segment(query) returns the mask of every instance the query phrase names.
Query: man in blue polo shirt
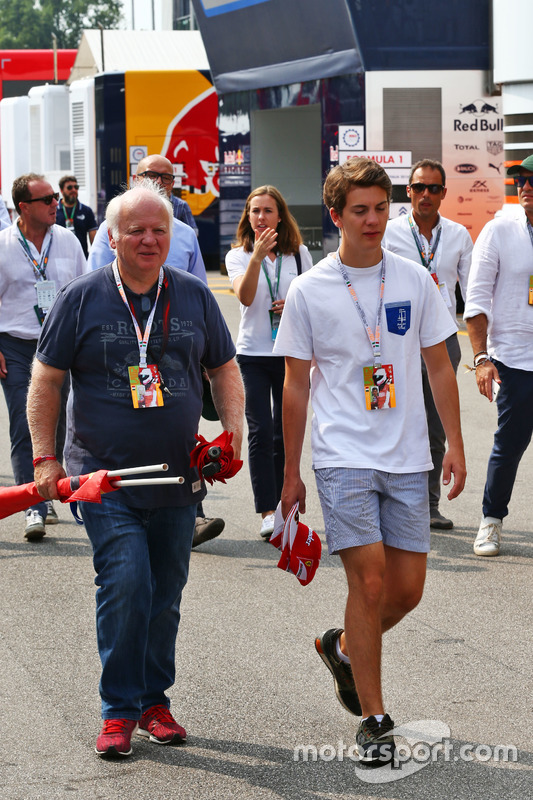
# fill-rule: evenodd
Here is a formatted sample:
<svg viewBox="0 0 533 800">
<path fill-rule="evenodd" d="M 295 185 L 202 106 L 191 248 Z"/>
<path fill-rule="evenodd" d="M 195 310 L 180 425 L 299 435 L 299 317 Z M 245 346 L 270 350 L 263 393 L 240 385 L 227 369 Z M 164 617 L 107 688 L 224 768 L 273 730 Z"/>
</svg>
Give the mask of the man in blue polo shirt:
<svg viewBox="0 0 533 800">
<path fill-rule="evenodd" d="M 62 196 L 56 209 L 56 224 L 72 231 L 79 240 L 86 259 L 88 256 L 87 235 L 92 245 L 98 226 L 94 213 L 90 207 L 81 203 L 78 199 L 79 185 L 74 175 L 64 175 L 59 182 L 59 186 Z"/>
</svg>

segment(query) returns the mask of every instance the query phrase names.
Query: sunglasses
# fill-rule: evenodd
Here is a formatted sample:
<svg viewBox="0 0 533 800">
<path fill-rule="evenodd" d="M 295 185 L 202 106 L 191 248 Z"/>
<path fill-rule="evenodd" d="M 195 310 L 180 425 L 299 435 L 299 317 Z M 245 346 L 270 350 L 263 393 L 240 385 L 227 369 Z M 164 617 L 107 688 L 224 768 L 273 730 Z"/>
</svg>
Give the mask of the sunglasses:
<svg viewBox="0 0 533 800">
<path fill-rule="evenodd" d="M 78 184 L 73 184 L 75 185 L 69 185 L 64 187 L 66 191 L 77 190 L 80 188 Z"/>
<path fill-rule="evenodd" d="M 149 170 L 142 173 L 139 173 L 139 177 L 143 177 L 154 181 L 160 179 L 162 184 L 167 186 L 173 184 L 174 180 L 174 175 L 167 173 L 162 173 L 154 171 Z"/>
<path fill-rule="evenodd" d="M 37 198 L 33 198 L 22 202 L 30 203 L 37 202 L 44 202 L 46 206 L 50 206 L 54 200 L 57 201 L 59 200 L 59 193 L 54 193 L 52 194 Z"/>
<path fill-rule="evenodd" d="M 444 185 L 439 184 L 412 183 L 414 184 L 410 184 L 410 189 L 417 194 L 421 194 L 427 189 L 430 194 L 436 195 L 440 193 L 444 189 Z"/>
<path fill-rule="evenodd" d="M 531 189 L 533 186 L 533 175 L 527 176 L 520 175 L 514 177 L 514 182 L 515 186 L 520 186 L 518 187 L 523 188 L 528 181 Z"/>
</svg>

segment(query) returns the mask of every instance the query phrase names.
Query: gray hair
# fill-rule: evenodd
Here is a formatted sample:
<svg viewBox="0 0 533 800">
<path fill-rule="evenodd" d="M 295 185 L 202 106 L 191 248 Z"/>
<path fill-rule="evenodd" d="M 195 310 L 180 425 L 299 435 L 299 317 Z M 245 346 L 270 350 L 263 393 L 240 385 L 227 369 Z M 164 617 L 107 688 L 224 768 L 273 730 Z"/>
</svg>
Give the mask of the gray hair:
<svg viewBox="0 0 533 800">
<path fill-rule="evenodd" d="M 119 220 L 122 209 L 125 204 L 129 205 L 138 199 L 146 198 L 157 199 L 163 209 L 167 212 L 168 216 L 169 231 L 171 236 L 173 232 L 173 224 L 174 218 L 172 205 L 165 191 L 160 188 L 157 184 L 149 179 L 142 179 L 135 182 L 134 186 L 113 198 L 108 204 L 106 210 L 106 220 L 108 228 L 115 240 L 119 240 Z"/>
</svg>

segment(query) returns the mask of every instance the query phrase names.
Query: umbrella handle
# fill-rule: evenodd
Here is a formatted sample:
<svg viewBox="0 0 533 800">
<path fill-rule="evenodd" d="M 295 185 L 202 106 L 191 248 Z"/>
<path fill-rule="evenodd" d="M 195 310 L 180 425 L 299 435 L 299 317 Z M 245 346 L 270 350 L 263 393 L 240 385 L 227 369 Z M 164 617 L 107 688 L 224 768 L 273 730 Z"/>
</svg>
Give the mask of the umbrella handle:
<svg viewBox="0 0 533 800">
<path fill-rule="evenodd" d="M 156 478 L 143 478 L 128 480 L 123 480 L 119 479 L 110 481 L 112 488 L 138 486 L 145 486 L 167 484 L 182 484 L 185 482 L 183 477 L 177 476 L 178 477 Z"/>
</svg>

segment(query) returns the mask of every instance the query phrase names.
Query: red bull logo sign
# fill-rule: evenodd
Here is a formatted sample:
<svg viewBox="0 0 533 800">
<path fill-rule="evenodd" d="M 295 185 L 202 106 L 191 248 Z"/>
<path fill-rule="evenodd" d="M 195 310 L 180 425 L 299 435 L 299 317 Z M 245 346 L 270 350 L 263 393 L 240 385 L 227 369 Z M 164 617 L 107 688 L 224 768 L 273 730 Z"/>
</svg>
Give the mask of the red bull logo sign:
<svg viewBox="0 0 533 800">
<path fill-rule="evenodd" d="M 218 114 L 218 101 L 215 88 L 212 87 L 194 98 L 179 111 L 169 124 L 161 153 L 169 159 L 174 166 L 177 187 L 181 188 L 181 197 L 189 203 L 194 214 L 199 214 L 220 194 L 219 183 Z"/>
</svg>

